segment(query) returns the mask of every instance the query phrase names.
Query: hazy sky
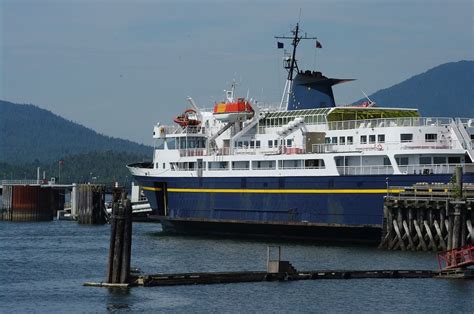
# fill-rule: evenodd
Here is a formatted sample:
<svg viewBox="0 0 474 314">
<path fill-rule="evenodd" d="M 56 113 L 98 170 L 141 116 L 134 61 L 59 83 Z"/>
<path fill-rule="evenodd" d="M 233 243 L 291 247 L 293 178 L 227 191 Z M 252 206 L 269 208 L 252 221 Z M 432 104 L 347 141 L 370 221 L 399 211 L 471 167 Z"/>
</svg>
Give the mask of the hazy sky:
<svg viewBox="0 0 474 314">
<path fill-rule="evenodd" d="M 249 89 L 251 97 L 270 102 L 279 102 L 286 74 L 282 66 L 282 51 L 276 49 L 275 35 L 287 34 L 297 21 L 301 7 L 301 27 L 308 35 L 317 36 L 323 47 L 315 52 L 314 41 L 303 42 L 299 52 L 300 68 L 316 68 L 331 77 L 358 79 L 335 87 L 337 104 L 347 104 L 362 97 L 361 89 L 369 94 L 397 83 L 445 62 L 474 59 L 474 0 L 422 1 L 198 1 L 28 0 L 0 0 L 0 99 L 21 103 L 32 103 L 105 134 L 151 144 L 152 126 L 157 122 L 172 123 L 171 118 L 187 107 L 186 96 L 192 96 L 200 107 L 209 107 L 223 98 L 223 91 L 234 78 L 239 82 L 238 93 L 244 97 Z"/>
</svg>

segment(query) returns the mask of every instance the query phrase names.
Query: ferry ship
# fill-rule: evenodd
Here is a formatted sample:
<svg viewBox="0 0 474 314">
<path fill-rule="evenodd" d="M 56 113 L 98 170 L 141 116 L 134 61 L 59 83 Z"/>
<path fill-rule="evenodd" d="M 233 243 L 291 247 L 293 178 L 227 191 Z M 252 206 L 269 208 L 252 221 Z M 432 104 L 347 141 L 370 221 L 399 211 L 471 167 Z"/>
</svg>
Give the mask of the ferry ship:
<svg viewBox="0 0 474 314">
<path fill-rule="evenodd" d="M 352 80 L 328 78 L 320 72 L 299 70 L 296 55 L 297 45 L 304 39 L 317 39 L 303 36 L 297 23 L 290 36 L 276 38 L 289 39 L 292 46 L 292 53 L 285 53 L 284 64 L 288 74 L 281 102 L 276 106 L 262 104 L 243 97 L 235 97 L 235 85 L 225 93 L 224 101 L 215 104 L 212 109 L 201 109 L 188 97 L 192 107 L 174 119 L 175 125 L 155 125 L 153 130 L 154 146 L 153 162 L 130 164 L 128 168 L 145 193 L 154 211 L 154 218 L 160 221 L 165 231 L 193 234 L 228 234 L 313 239 L 324 241 L 359 242 L 373 243 L 379 241 L 383 218 L 383 199 L 391 187 L 411 185 L 418 182 L 449 182 L 456 166 L 464 166 L 464 182 L 473 182 L 472 165 L 473 156 L 474 118 L 422 117 L 416 108 L 381 108 L 369 99 L 360 105 L 336 106 L 331 86 Z"/>
</svg>

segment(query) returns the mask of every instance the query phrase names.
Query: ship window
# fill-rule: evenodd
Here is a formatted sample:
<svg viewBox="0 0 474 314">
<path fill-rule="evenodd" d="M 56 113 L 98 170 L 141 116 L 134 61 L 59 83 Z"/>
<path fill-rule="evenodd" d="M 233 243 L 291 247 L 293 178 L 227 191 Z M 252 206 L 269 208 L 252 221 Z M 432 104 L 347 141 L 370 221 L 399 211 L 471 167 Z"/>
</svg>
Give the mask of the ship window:
<svg viewBox="0 0 474 314">
<path fill-rule="evenodd" d="M 229 162 L 225 161 L 220 161 L 218 162 L 208 162 L 208 170 L 210 171 L 223 170 L 227 170 L 229 167 Z"/>
<path fill-rule="evenodd" d="M 287 146 L 289 147 L 293 146 L 292 145 L 293 140 L 291 139 L 287 139 Z"/>
<path fill-rule="evenodd" d="M 432 134 L 434 133 L 428 133 L 426 134 L 425 135 L 425 142 L 436 142 L 437 140 L 437 135 L 436 133 Z"/>
<path fill-rule="evenodd" d="M 347 139 L 347 143 L 348 145 L 352 145 L 353 143 L 353 136 L 348 136 Z"/>
<path fill-rule="evenodd" d="M 274 140 L 274 146 L 277 147 L 278 145 L 278 140 Z"/>
<path fill-rule="evenodd" d="M 248 161 L 233 161 L 232 164 L 232 169 L 235 170 L 248 170 L 250 167 L 250 162 Z"/>
<path fill-rule="evenodd" d="M 302 160 L 279 160 L 278 163 L 278 167 L 281 169 L 301 169 L 302 167 Z"/>
<path fill-rule="evenodd" d="M 271 148 L 273 147 L 273 142 L 274 141 L 270 140 L 268 142 L 268 147 Z"/>
<path fill-rule="evenodd" d="M 305 160 L 305 168 L 308 169 L 321 169 L 325 168 L 325 165 L 324 160 L 320 159 L 307 159 L 309 160 Z"/>
<path fill-rule="evenodd" d="M 258 140 L 254 143 L 256 143 L 256 148 L 260 148 L 261 146 L 260 140 Z"/>
<path fill-rule="evenodd" d="M 459 157 L 448 157 L 448 163 L 451 164 L 459 164 L 461 162 L 461 158 Z"/>
<path fill-rule="evenodd" d="M 430 164 L 431 164 L 431 157 L 429 156 L 425 156 L 421 157 L 421 155 L 419 159 L 419 164 L 423 165 Z"/>
<path fill-rule="evenodd" d="M 338 141 L 337 137 L 332 137 L 332 141 L 331 139 L 332 144 L 337 144 L 338 142 Z"/>
<path fill-rule="evenodd" d="M 383 164 L 385 166 L 390 166 L 391 164 L 390 159 L 388 157 L 384 157 Z"/>
<path fill-rule="evenodd" d="M 183 171 L 191 171 L 195 169 L 196 169 L 197 163 L 195 162 L 176 162 L 178 163 L 173 163 L 171 164 L 172 168 L 172 170 Z"/>
<path fill-rule="evenodd" d="M 345 137 L 341 136 L 340 138 L 339 136 L 339 144 L 341 145 L 345 145 Z"/>
<path fill-rule="evenodd" d="M 271 170 L 276 168 L 276 162 L 273 160 L 268 160 L 264 161 L 252 161 L 252 169 L 257 170 Z"/>
<path fill-rule="evenodd" d="M 238 148 L 242 148 L 243 143 L 240 141 L 238 141 Z"/>
<path fill-rule="evenodd" d="M 401 142 L 412 142 L 413 140 L 413 134 L 400 134 L 400 138 Z"/>
<path fill-rule="evenodd" d="M 155 144 L 155 148 L 159 150 L 163 150 L 164 148 L 165 139 L 159 138 L 161 139 L 157 139 Z"/>
<path fill-rule="evenodd" d="M 374 144 L 375 142 L 376 136 L 374 135 L 369 135 L 369 144 Z"/>
<path fill-rule="evenodd" d="M 329 137 L 325 137 L 325 144 L 330 144 L 331 143 L 331 139 Z"/>
<path fill-rule="evenodd" d="M 249 141 L 244 141 L 244 145 L 243 143 L 244 147 L 244 148 L 248 148 L 249 146 Z"/>
<path fill-rule="evenodd" d="M 436 164 L 445 164 L 446 162 L 446 157 L 444 156 L 436 156 L 438 157 L 433 157 L 433 163 Z"/>
<path fill-rule="evenodd" d="M 172 149 L 176 149 L 176 139 L 174 138 L 168 138 L 167 140 L 166 138 L 167 149 L 171 150 Z"/>
<path fill-rule="evenodd" d="M 167 168 L 166 167 L 166 164 L 164 162 L 163 164 L 163 169 Z"/>
<path fill-rule="evenodd" d="M 155 168 L 159 169 L 157 168 L 159 168 L 159 164 L 157 162 L 155 165 Z"/>
<path fill-rule="evenodd" d="M 362 135 L 361 137 L 360 135 L 360 143 L 362 144 L 366 144 L 367 142 L 367 137 L 366 135 Z"/>
<path fill-rule="evenodd" d="M 383 134 L 379 134 L 377 137 L 378 143 L 385 143 L 385 135 Z"/>
<path fill-rule="evenodd" d="M 400 165 L 407 165 L 409 164 L 409 160 L 408 157 L 397 157 L 396 160 L 397 164 Z"/>
<path fill-rule="evenodd" d="M 254 141 L 250 141 L 250 148 L 252 148 L 253 149 L 255 145 L 255 142 Z"/>
</svg>

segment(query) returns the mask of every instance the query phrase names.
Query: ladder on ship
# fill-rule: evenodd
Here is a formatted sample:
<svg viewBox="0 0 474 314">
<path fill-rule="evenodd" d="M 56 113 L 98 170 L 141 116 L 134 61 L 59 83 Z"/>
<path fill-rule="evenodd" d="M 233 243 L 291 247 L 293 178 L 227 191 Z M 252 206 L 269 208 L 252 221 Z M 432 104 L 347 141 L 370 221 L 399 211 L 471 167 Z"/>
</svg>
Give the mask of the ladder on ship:
<svg viewBox="0 0 474 314">
<path fill-rule="evenodd" d="M 471 141 L 470 136 L 467 132 L 462 121 L 459 118 L 455 120 L 452 120 L 451 125 L 452 128 L 462 146 L 466 151 L 466 152 L 470 159 L 474 162 L 474 153 L 472 145 L 472 139 Z"/>
</svg>

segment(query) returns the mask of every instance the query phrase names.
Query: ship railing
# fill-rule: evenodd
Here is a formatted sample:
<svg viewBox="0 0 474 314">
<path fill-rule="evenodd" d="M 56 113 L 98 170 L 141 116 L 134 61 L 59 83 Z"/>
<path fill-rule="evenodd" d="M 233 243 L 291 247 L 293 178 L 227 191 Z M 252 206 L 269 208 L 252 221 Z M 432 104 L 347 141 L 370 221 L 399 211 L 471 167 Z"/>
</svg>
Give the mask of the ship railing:
<svg viewBox="0 0 474 314">
<path fill-rule="evenodd" d="M 328 122 L 328 130 L 345 130 L 350 129 L 373 128 L 396 127 L 410 127 L 433 126 L 441 126 L 450 125 L 453 119 L 448 117 L 403 117 L 399 118 L 390 118 L 372 119 L 356 120 L 338 121 Z"/>
<path fill-rule="evenodd" d="M 412 174 L 419 175 L 442 174 L 454 174 L 456 167 L 460 165 L 456 163 L 454 164 L 423 164 L 401 165 L 397 166 L 402 174 L 410 175 Z M 339 166 L 337 167 L 339 175 L 370 175 L 393 174 L 394 172 L 392 165 L 360 165 L 358 166 Z"/>
<path fill-rule="evenodd" d="M 456 167 L 460 165 L 457 162 L 452 164 L 424 164 L 402 165 L 398 165 L 399 169 L 402 174 L 422 174 L 426 175 L 431 174 L 454 174 Z"/>
<path fill-rule="evenodd" d="M 439 140 L 436 142 L 427 142 L 423 141 L 405 142 L 401 141 L 395 142 L 378 142 L 362 144 L 349 143 L 341 144 L 312 144 L 312 153 L 325 153 L 348 152 L 374 151 L 413 150 L 447 150 L 459 148 L 461 147 L 458 140 Z"/>
<path fill-rule="evenodd" d="M 219 167 L 221 168 L 215 167 L 211 168 L 211 167 L 206 170 L 211 171 L 227 171 L 231 169 L 227 166 L 228 167 Z"/>
<path fill-rule="evenodd" d="M 202 126 L 189 126 L 182 128 L 184 127 L 176 126 L 162 126 L 160 127 L 164 135 L 169 134 L 205 134 L 206 128 Z"/>
<path fill-rule="evenodd" d="M 337 166 L 338 173 L 341 175 L 372 175 L 393 174 L 394 172 L 393 167 L 390 165 L 365 165 L 363 166 Z"/>
<path fill-rule="evenodd" d="M 207 152 L 205 148 L 199 148 L 195 149 L 180 149 L 179 151 L 180 157 L 184 157 L 199 156 L 206 156 L 207 154 Z"/>
<path fill-rule="evenodd" d="M 474 118 L 458 118 L 458 122 L 459 121 L 465 126 L 463 127 L 470 128 L 474 128 Z"/>
<path fill-rule="evenodd" d="M 306 152 L 305 148 L 301 146 L 281 146 L 280 149 L 282 153 L 287 155 L 300 154 L 305 154 Z"/>
<path fill-rule="evenodd" d="M 241 147 L 237 147 L 236 149 L 235 147 L 233 151 L 235 155 L 239 155 L 243 154 L 248 155 L 253 155 L 258 154 L 256 153 L 262 149 L 258 148 L 242 147 Z M 229 153 L 230 155 L 230 152 Z"/>
</svg>

